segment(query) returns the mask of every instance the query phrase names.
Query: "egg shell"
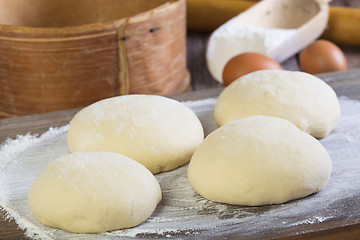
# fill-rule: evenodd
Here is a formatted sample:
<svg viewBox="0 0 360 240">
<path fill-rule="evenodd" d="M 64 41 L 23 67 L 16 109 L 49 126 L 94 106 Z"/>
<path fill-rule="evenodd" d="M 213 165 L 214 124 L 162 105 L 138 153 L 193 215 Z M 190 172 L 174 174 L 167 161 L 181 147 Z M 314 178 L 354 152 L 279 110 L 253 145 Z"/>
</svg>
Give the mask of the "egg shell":
<svg viewBox="0 0 360 240">
<path fill-rule="evenodd" d="M 222 76 L 223 80 L 223 84 L 226 86 L 240 77 L 244 75 L 255 71 L 269 69 L 282 69 L 281 65 L 277 62 L 271 58 L 263 54 L 252 52 L 247 52 L 238 55 L 230 59 L 225 66 L 223 72 Z"/>
<path fill-rule="evenodd" d="M 299 55 L 299 61 L 301 70 L 308 73 L 312 74 L 316 74 L 330 72 L 339 71 L 343 71 L 348 69 L 347 65 L 347 61 L 345 56 L 341 49 L 338 46 L 331 42 L 326 40 L 317 40 L 312 43 L 303 49 Z"/>
</svg>

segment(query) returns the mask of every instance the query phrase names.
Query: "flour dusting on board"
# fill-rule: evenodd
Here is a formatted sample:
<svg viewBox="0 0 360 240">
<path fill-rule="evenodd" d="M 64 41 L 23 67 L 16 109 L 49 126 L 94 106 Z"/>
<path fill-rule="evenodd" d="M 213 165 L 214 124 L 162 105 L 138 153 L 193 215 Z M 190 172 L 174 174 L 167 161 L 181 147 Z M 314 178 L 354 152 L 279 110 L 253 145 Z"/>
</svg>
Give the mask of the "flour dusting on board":
<svg viewBox="0 0 360 240">
<path fill-rule="evenodd" d="M 306 224 L 314 224 L 321 223 L 330 219 L 334 217 L 331 216 L 327 217 L 321 217 L 315 216 L 312 218 L 306 219 L 302 221 L 297 222 L 289 224 L 287 225 L 290 226 L 296 226 Z M 283 224 L 286 224 L 286 222 L 283 222 Z"/>
<path fill-rule="evenodd" d="M 5 141 L 0 147 L 0 207 L 8 213 L 9 218 L 14 218 L 20 228 L 25 229 L 28 237 L 35 239 L 111 239 L 117 238 L 126 239 L 143 238 L 148 239 L 153 238 L 174 239 L 193 238 L 212 239 L 229 236 L 235 232 L 242 232 L 238 239 L 245 238 L 262 233 L 275 232 L 301 226 L 304 232 L 313 225 L 344 218 L 342 209 L 353 210 L 360 208 L 357 200 L 360 196 L 360 102 L 341 97 L 340 101 L 342 112 L 340 123 L 334 131 L 321 141 L 331 156 L 333 163 L 333 171 L 329 182 L 323 190 L 305 198 L 278 205 L 270 205 L 258 207 L 247 207 L 216 203 L 207 200 L 198 195 L 191 187 L 187 179 L 187 165 L 172 171 L 156 175 L 162 189 L 163 198 L 152 216 L 142 224 L 134 228 L 98 234 L 75 234 L 41 225 L 31 214 L 27 204 L 27 195 L 31 184 L 37 175 L 51 162 L 59 157 L 69 153 L 66 142 L 66 136 L 67 126 L 59 128 L 52 128 L 42 135 L 36 136 L 29 134 Z M 184 103 L 195 111 L 203 124 L 206 135 L 217 128 L 213 115 L 213 110 L 216 99 L 208 99 Z M 351 216 L 359 220 L 360 216 Z M 358 210 L 353 212 L 358 215 Z"/>
</svg>

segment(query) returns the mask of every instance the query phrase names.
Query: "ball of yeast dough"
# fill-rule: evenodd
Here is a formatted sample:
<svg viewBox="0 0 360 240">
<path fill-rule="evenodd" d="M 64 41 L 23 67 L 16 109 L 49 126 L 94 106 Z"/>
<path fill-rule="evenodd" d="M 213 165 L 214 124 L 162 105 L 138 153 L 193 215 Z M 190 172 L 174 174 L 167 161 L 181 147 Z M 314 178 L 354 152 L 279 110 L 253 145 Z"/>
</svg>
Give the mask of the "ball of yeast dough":
<svg viewBox="0 0 360 240">
<path fill-rule="evenodd" d="M 67 136 L 68 146 L 71 152 L 107 151 L 119 153 L 129 157 L 139 162 L 149 169 L 153 174 L 174 169 L 188 162 L 195 150 L 203 140 L 204 136 L 202 125 L 193 111 L 182 103 L 165 97 L 150 95 L 126 95 L 107 99 L 97 102 L 83 109 L 75 115 L 70 124 Z"/>
<path fill-rule="evenodd" d="M 194 190 L 204 197 L 213 201 L 232 204 L 253 206 L 271 204 L 279 204 L 294 199 L 300 198 L 319 191 L 325 186 L 330 176 L 332 165 L 331 160 L 327 152 L 320 142 L 308 134 L 300 130 L 290 122 L 284 119 L 265 116 L 254 116 L 227 123 L 208 135 L 194 154 L 190 162 L 188 170 L 188 179 Z"/>
<path fill-rule="evenodd" d="M 215 118 L 217 122 L 220 126 L 230 121 L 256 115 L 263 115 L 279 117 L 289 120 L 299 128 L 317 138 L 323 138 L 336 127 L 340 117 L 340 106 L 336 95 L 332 88 L 323 81 L 317 77 L 303 72 L 280 70 L 260 70 L 246 75 L 236 80 L 221 93 L 217 101 L 214 112 Z"/>
<path fill-rule="evenodd" d="M 143 222 L 150 217 L 162 197 L 160 187 L 154 176 L 142 165 L 135 161 L 120 154 L 104 152 L 83 153 L 79 152 L 67 155 L 53 162 L 44 169 L 32 184 L 28 196 L 29 207 L 35 218 L 45 225 L 77 233 L 90 233 L 103 232 L 136 226 Z"/>
</svg>

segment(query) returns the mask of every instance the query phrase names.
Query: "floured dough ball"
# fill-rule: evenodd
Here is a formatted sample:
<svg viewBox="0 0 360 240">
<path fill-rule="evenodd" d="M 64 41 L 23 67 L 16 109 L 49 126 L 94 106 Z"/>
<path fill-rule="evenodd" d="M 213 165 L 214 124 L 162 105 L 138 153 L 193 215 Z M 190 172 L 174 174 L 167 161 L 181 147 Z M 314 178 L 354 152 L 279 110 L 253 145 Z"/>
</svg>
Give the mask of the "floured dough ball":
<svg viewBox="0 0 360 240">
<path fill-rule="evenodd" d="M 214 112 L 216 122 L 221 126 L 228 122 L 238 119 L 256 115 L 274 116 L 286 119 L 290 121 L 302 130 L 317 138 L 323 138 L 335 128 L 340 118 L 340 107 L 338 99 L 332 88 L 323 81 L 317 77 L 303 72 L 280 70 L 263 70 L 251 73 L 239 78 L 226 88 L 220 95 L 217 101 Z"/>
<path fill-rule="evenodd" d="M 195 150 L 203 140 L 204 134 L 202 126 L 199 120 L 193 111 L 182 103 L 165 97 L 150 95 L 126 95 L 107 99 L 100 101 L 89 106 L 77 113 L 71 121 L 67 135 L 68 146 L 71 152 L 107 151 L 119 153 L 129 157 L 139 162 L 149 169 L 153 174 L 174 169 L 188 162 Z"/>
<path fill-rule="evenodd" d="M 136 226 L 143 222 L 150 217 L 162 197 L 160 187 L 154 176 L 143 166 L 137 162 L 122 155 L 114 153 L 102 152 L 82 153 L 78 152 L 67 155 L 53 162 L 40 173 L 31 186 L 28 196 L 29 207 L 35 218 L 45 225 L 78 233 L 90 233 L 103 232 Z"/>
<path fill-rule="evenodd" d="M 275 117 L 259 116 L 253 116 L 228 123 L 208 135 L 192 157 L 188 170 L 188 179 L 195 191 L 207 199 L 218 202 L 240 205 L 247 205 L 252 206 L 282 203 L 294 199 L 300 198 L 319 191 L 325 186 L 330 176 L 332 165 L 330 157 L 325 149 L 318 140 L 300 130 L 287 120 Z"/>
</svg>

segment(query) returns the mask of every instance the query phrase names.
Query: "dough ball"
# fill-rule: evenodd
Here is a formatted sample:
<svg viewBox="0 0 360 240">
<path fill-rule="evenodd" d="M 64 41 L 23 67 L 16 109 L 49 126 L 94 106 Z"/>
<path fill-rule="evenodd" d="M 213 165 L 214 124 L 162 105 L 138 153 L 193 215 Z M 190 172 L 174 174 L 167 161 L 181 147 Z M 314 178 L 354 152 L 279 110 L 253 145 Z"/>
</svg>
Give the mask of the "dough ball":
<svg viewBox="0 0 360 240">
<path fill-rule="evenodd" d="M 193 111 L 182 103 L 165 97 L 150 95 L 126 95 L 107 99 L 97 102 L 83 109 L 75 115 L 70 124 L 67 136 L 68 146 L 71 152 L 80 152 L 105 151 L 119 153 L 129 157 L 139 162 L 149 169 L 153 174 L 174 169 L 188 162 L 195 150 L 203 140 L 204 134 L 202 126 L 199 120 Z"/>
<path fill-rule="evenodd" d="M 323 138 L 335 128 L 340 118 L 340 106 L 336 95 L 332 88 L 323 81 L 315 76 L 303 72 L 299 72 L 282 70 L 260 70 L 246 75 L 236 80 L 221 93 L 217 101 L 214 112 L 216 122 L 221 126 L 228 122 L 238 119 L 256 115 L 264 115 L 278 117 L 289 120 L 299 128 L 317 138 Z"/>
<path fill-rule="evenodd" d="M 194 154 L 190 162 L 188 170 L 188 179 L 194 190 L 207 199 L 218 202 L 240 205 L 247 205 L 252 206 L 282 203 L 294 199 L 300 198 L 319 191 L 325 186 L 330 176 L 332 165 L 330 157 L 325 149 L 318 140 L 300 130 L 290 122 L 284 119 L 265 116 L 253 116 L 228 123 L 208 135 Z"/>
<path fill-rule="evenodd" d="M 150 217 L 162 197 L 160 187 L 154 176 L 143 166 L 137 162 L 122 155 L 114 153 L 102 152 L 83 153 L 79 152 L 67 155 L 53 162 L 40 173 L 31 186 L 28 196 L 29 207 L 35 218 L 45 225 L 78 233 L 92 233 L 108 231 L 136 226 L 143 222 Z"/>
</svg>

